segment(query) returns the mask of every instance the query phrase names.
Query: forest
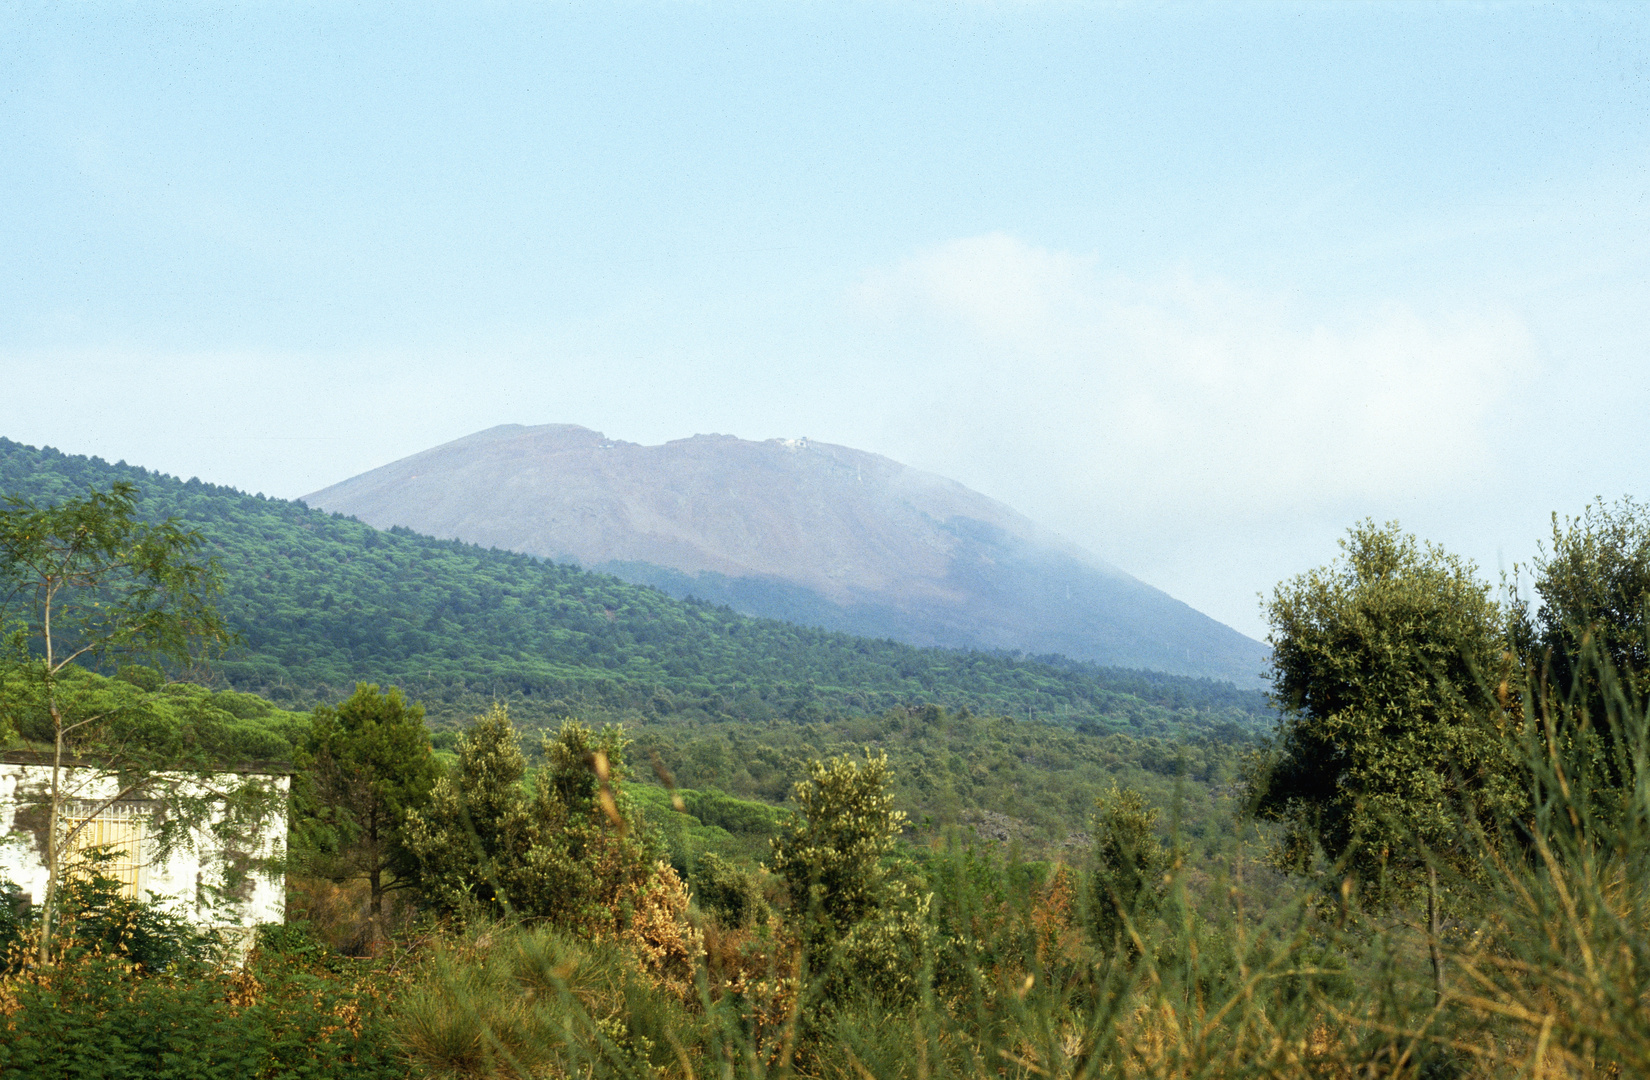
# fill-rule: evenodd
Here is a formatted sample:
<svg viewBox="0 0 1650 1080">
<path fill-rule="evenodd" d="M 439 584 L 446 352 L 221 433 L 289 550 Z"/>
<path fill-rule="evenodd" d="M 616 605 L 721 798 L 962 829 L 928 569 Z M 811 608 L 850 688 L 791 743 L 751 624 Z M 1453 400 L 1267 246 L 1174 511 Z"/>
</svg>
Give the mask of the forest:
<svg viewBox="0 0 1650 1080">
<path fill-rule="evenodd" d="M 249 554 L 233 567 L 203 520 L 156 520 L 143 489 L 119 483 L 13 496 L 0 515 L 11 602 L 0 700 L 9 744 L 156 776 L 254 757 L 291 759 L 286 922 L 265 927 L 242 965 L 154 898 L 125 897 L 91 858 L 59 868 L 60 891 L 43 906 L 0 905 L 0 1075 L 411 1077 L 1240 1077 L 1612 1077 L 1650 1075 L 1650 652 L 1650 512 L 1630 501 L 1595 504 L 1555 527 L 1526 595 L 1497 593 L 1466 562 L 1391 525 L 1354 525 L 1334 562 L 1279 584 L 1269 600 L 1274 721 L 1225 705 L 1222 689 L 1166 679 L 1174 709 L 1140 676 L 1133 715 L 1021 715 L 988 707 L 1016 671 L 1088 694 L 1114 674 L 980 656 L 973 699 L 904 692 L 851 705 L 845 676 L 809 710 L 742 716 L 703 708 L 648 710 L 617 691 L 604 712 L 542 712 L 523 683 L 480 702 L 368 681 L 300 703 L 213 685 L 211 649 L 246 635 L 234 582 L 267 573 Z M 386 560 L 430 550 L 473 569 L 503 555 L 389 536 Z M 738 618 L 617 586 L 603 597 L 724 620 Z M 823 663 L 839 638 L 794 631 L 802 659 Z M 518 560 L 507 564 L 597 590 L 574 571 Z M 871 671 L 901 647 L 869 642 Z M 664 654 L 625 638 L 637 666 Z"/>
<path fill-rule="evenodd" d="M 568 715 L 627 723 L 828 722 L 924 704 L 1089 728 L 1155 734 L 1256 728 L 1270 715 L 1263 694 L 1208 680 L 1113 669 L 1065 660 L 920 648 L 737 615 L 725 607 L 672 599 L 657 590 L 520 555 L 370 527 L 305 506 L 0 439 L 0 492 L 51 502 L 123 480 L 136 486 L 140 513 L 150 521 L 176 517 L 198 531 L 225 574 L 221 610 L 240 642 L 210 668 L 219 683 L 297 709 L 344 697 L 358 681 L 396 685 L 425 704 L 433 727 L 450 727 L 496 700 L 508 702 L 519 724 L 549 726 Z"/>
</svg>

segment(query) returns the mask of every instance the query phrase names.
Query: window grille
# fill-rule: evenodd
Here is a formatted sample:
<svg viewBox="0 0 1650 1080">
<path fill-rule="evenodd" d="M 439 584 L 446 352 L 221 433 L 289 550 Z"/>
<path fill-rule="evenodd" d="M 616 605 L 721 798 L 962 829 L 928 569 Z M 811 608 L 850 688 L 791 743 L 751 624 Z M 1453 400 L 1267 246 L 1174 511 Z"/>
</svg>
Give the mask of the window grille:
<svg viewBox="0 0 1650 1080">
<path fill-rule="evenodd" d="M 122 897 L 139 900 L 143 894 L 145 863 L 144 852 L 150 808 L 141 804 L 115 803 L 101 808 L 93 804 L 73 808 L 65 821 L 69 830 L 85 821 L 84 827 L 70 840 L 64 865 L 74 867 L 92 849 L 100 849 L 111 857 L 98 864 L 96 872 L 120 882 Z"/>
</svg>

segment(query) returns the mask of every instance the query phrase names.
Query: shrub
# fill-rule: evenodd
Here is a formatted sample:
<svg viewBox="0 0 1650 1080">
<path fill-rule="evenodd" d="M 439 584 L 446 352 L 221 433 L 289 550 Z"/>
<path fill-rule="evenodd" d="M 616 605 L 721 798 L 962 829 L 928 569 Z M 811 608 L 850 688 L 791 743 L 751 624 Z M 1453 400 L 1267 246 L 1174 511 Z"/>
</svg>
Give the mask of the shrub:
<svg viewBox="0 0 1650 1080">
<path fill-rule="evenodd" d="M 87 952 L 47 968 L 31 969 L 9 978 L 0 1028 L 0 1074 L 23 1077 L 73 1076 L 117 1080 L 253 1080 L 296 1077 L 324 1080 L 387 1080 L 408 1076 L 404 1058 L 391 1039 L 385 1017 L 386 981 L 377 971 L 343 976 L 280 957 L 255 957 L 246 969 L 237 973 L 199 964 L 179 964 L 161 974 L 135 965 L 120 957 Z"/>
<path fill-rule="evenodd" d="M 522 788 L 527 766 L 506 709 L 497 705 L 470 728 L 459 743 L 457 768 L 437 782 L 426 810 L 409 814 L 408 843 L 418 860 L 425 895 L 438 908 L 454 914 L 476 909 L 487 915 L 544 918 L 588 936 L 619 934 L 629 923 L 636 899 L 656 879 L 657 846 L 637 807 L 623 794 L 625 737 L 615 726 L 596 733 L 577 721 L 565 721 L 556 738 L 544 741 L 545 767 L 538 772 L 531 796 Z"/>
<path fill-rule="evenodd" d="M 801 943 L 807 970 L 818 975 L 817 991 L 825 1004 L 862 992 L 890 1002 L 913 1000 L 927 957 L 929 899 L 896 874 L 890 855 L 905 816 L 891 807 L 886 756 L 867 753 L 861 764 L 845 756 L 809 765 L 810 780 L 797 784 L 793 795 L 801 811 L 774 841 L 772 869 L 785 880 L 791 896 L 787 920 Z"/>
<path fill-rule="evenodd" d="M 1143 949 L 1142 933 L 1148 933 L 1165 891 L 1164 873 L 1170 867 L 1171 855 L 1155 832 L 1158 811 L 1147 806 L 1138 792 L 1113 786 L 1109 792 L 1096 800 L 1096 815 L 1091 825 L 1094 842 L 1090 912 L 1094 935 L 1100 947 L 1115 953 L 1122 949 L 1137 956 Z"/>
<path fill-rule="evenodd" d="M 725 925 L 731 927 L 747 927 L 759 922 L 765 923 L 771 914 L 756 873 L 736 866 L 711 851 L 699 855 L 690 881 L 694 897 L 701 907 L 718 915 Z"/>
</svg>

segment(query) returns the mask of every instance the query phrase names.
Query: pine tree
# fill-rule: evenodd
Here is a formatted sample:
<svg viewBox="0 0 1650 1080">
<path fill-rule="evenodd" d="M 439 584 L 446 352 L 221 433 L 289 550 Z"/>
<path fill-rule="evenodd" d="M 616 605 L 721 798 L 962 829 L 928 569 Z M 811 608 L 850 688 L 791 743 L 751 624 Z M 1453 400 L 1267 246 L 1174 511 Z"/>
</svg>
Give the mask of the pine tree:
<svg viewBox="0 0 1650 1080">
<path fill-rule="evenodd" d="M 417 862 L 407 844 L 405 830 L 409 814 L 427 804 L 439 772 L 419 704 L 409 704 L 396 687 L 382 693 L 375 684 L 358 684 L 352 696 L 335 707 L 317 706 L 304 748 L 309 759 L 301 805 L 305 808 L 295 828 L 312 868 L 331 878 L 367 876 L 370 891 L 369 940 L 376 945 L 383 940 L 384 896 L 391 890 L 409 888 L 417 883 Z"/>
</svg>

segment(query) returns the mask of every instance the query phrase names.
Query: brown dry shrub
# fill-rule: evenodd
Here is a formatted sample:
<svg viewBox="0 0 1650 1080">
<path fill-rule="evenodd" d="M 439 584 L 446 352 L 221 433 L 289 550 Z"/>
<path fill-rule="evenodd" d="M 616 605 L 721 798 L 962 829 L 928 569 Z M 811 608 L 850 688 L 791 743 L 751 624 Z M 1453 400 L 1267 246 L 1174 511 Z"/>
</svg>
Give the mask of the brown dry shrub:
<svg viewBox="0 0 1650 1080">
<path fill-rule="evenodd" d="M 727 927 L 713 916 L 703 922 L 704 960 L 710 998 L 717 1001 L 733 999 L 757 1058 L 770 1067 L 780 1062 L 794 1038 L 801 984 L 798 975 L 802 950 L 795 938 L 768 925 L 753 927 Z"/>
<path fill-rule="evenodd" d="M 614 936 L 636 953 L 649 976 L 658 986 L 685 1001 L 694 994 L 694 974 L 705 951 L 701 932 L 688 921 L 689 892 L 685 884 L 669 864 L 662 861 L 655 865 L 653 873 L 644 886 L 633 889 L 626 899 L 631 913 L 628 923 Z"/>
<path fill-rule="evenodd" d="M 1077 961 L 1084 953 L 1084 934 L 1078 923 L 1077 902 L 1077 874 L 1064 864 L 1060 864 L 1045 884 L 1038 888 L 1034 894 L 1029 916 L 1035 935 L 1039 960 L 1046 967 Z"/>
</svg>

